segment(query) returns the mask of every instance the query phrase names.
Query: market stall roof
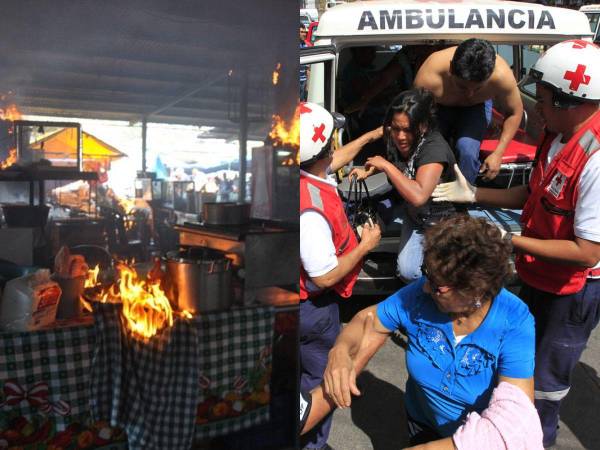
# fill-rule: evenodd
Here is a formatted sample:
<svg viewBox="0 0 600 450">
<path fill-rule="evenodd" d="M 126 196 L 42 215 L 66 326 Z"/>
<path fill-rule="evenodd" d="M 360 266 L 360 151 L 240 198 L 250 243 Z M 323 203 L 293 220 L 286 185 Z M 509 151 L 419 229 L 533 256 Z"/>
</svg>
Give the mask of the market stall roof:
<svg viewBox="0 0 600 450">
<path fill-rule="evenodd" d="M 240 102 L 244 102 L 240 89 L 244 73 L 248 73 L 248 114 L 250 119 L 249 138 L 263 140 L 270 125 L 271 114 L 278 109 L 283 95 L 296 97 L 297 33 L 296 2 L 291 0 L 255 0 L 248 2 L 233 0 L 209 1 L 187 0 L 77 0 L 24 0 L 17 2 L 3 2 L 1 12 L 2 38 L 0 42 L 0 92 L 16 103 L 24 114 L 36 115 L 140 121 L 188 124 L 210 127 L 205 137 L 237 138 Z M 278 86 L 272 85 L 272 73 L 279 61 L 283 65 Z"/>
<path fill-rule="evenodd" d="M 52 154 L 54 158 L 76 158 L 77 152 L 77 134 L 75 128 L 63 128 L 52 133 L 36 141 L 30 145 L 30 148 L 37 150 L 43 149 L 46 153 Z M 82 130 L 82 154 L 84 160 L 104 160 L 108 159 L 112 160 L 127 156 L 123 153 L 114 147 L 93 135 Z"/>
</svg>

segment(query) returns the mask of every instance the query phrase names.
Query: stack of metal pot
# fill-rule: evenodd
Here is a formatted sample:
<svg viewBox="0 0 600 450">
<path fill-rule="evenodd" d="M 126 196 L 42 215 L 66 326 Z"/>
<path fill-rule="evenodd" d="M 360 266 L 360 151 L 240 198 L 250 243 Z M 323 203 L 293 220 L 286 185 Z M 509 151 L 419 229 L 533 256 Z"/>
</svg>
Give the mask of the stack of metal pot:
<svg viewBox="0 0 600 450">
<path fill-rule="evenodd" d="M 231 270 L 231 261 L 222 253 L 212 249 L 200 247 L 193 247 L 186 250 L 168 252 L 165 259 L 168 276 L 170 281 L 169 298 L 177 300 L 178 309 L 203 313 L 230 309 L 232 303 Z"/>
</svg>

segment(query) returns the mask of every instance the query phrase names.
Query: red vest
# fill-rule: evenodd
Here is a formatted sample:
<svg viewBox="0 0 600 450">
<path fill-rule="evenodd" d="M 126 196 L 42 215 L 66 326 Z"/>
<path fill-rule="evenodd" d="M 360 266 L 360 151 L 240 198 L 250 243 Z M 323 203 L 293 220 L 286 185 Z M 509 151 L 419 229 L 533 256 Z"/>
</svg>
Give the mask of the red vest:
<svg viewBox="0 0 600 450">
<path fill-rule="evenodd" d="M 577 202 L 579 181 L 582 170 L 589 159 L 600 147 L 600 113 L 596 113 L 594 117 L 568 141 L 548 166 L 544 167 L 552 142 L 557 135 L 548 132 L 543 138 L 537 162 L 532 174 L 529 186 L 530 194 L 522 212 L 522 235 L 538 239 L 575 240 L 574 227 L 574 215 Z M 554 263 L 528 254 L 518 253 L 516 260 L 516 269 L 521 279 L 528 284 L 540 290 L 560 295 L 573 294 L 582 289 L 590 272 L 588 268 Z"/>
<path fill-rule="evenodd" d="M 348 253 L 358 246 L 358 241 L 354 232 L 347 219 L 342 202 L 334 186 L 324 181 L 320 181 L 306 176 L 301 173 L 300 180 L 300 213 L 307 211 L 315 211 L 321 214 L 326 220 L 331 228 L 333 244 L 338 258 Z M 360 261 L 345 277 L 331 288 L 343 298 L 348 298 L 352 293 L 352 289 L 358 277 L 362 265 Z M 300 299 L 303 300 L 320 294 L 324 291 L 307 291 L 307 282 L 310 278 L 301 266 L 300 275 Z"/>
</svg>

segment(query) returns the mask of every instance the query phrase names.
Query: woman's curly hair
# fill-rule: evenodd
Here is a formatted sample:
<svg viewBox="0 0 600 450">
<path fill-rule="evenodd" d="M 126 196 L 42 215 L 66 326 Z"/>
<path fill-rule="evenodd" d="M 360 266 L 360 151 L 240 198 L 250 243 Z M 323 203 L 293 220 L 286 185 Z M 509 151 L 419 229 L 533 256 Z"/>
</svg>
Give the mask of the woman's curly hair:
<svg viewBox="0 0 600 450">
<path fill-rule="evenodd" d="M 425 233 L 424 252 L 424 262 L 432 279 L 436 284 L 450 286 L 459 291 L 470 294 L 483 300 L 491 300 L 498 294 L 510 269 L 509 257 L 512 251 L 512 244 L 501 238 L 501 233 L 497 227 L 481 218 L 473 218 L 465 214 L 460 214 L 442 221 L 428 229 Z"/>
</svg>

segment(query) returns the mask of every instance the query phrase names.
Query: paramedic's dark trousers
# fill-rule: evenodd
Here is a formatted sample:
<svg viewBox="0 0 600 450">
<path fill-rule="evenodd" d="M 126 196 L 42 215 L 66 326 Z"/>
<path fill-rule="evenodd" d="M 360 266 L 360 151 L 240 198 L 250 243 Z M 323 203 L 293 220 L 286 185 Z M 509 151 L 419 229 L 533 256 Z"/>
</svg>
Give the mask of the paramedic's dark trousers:
<svg viewBox="0 0 600 450">
<path fill-rule="evenodd" d="M 300 302 L 300 347 L 301 369 L 301 389 L 306 393 L 321 383 L 327 363 L 328 354 L 341 330 L 339 317 L 338 296 L 332 292 L 327 292 L 315 298 Z M 326 444 L 331 426 L 332 420 L 332 413 L 331 413 L 302 438 L 302 443 L 305 448 L 321 448 Z"/>
<path fill-rule="evenodd" d="M 541 422 L 544 435 L 544 446 L 548 447 L 556 442 L 560 403 L 570 390 L 572 373 L 585 347 L 591 332 L 598 323 L 600 314 L 600 280 L 589 280 L 582 290 L 575 294 L 561 296 L 541 291 L 526 285 L 522 288 L 520 296 L 528 305 L 535 319 L 536 331 L 535 392 L 535 403 Z"/>
</svg>

